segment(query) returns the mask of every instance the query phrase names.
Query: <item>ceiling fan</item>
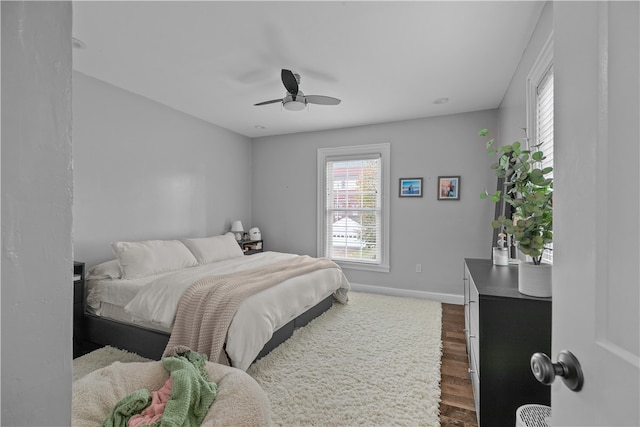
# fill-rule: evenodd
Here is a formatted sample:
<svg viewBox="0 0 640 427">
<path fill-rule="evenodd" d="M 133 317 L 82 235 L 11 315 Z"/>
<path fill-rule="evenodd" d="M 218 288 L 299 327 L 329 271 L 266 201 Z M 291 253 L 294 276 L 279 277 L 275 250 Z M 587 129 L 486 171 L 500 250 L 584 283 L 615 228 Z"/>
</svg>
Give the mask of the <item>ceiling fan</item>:
<svg viewBox="0 0 640 427">
<path fill-rule="evenodd" d="M 299 90 L 300 78 L 300 74 L 294 74 L 291 70 L 281 69 L 281 78 L 284 86 L 287 91 L 287 95 L 283 98 L 266 101 L 254 104 L 255 106 L 259 106 L 269 104 L 281 102 L 285 109 L 293 111 L 298 111 L 304 109 L 309 104 L 332 105 L 340 104 L 341 100 L 333 97 L 318 95 L 306 95 L 301 91 Z"/>
</svg>

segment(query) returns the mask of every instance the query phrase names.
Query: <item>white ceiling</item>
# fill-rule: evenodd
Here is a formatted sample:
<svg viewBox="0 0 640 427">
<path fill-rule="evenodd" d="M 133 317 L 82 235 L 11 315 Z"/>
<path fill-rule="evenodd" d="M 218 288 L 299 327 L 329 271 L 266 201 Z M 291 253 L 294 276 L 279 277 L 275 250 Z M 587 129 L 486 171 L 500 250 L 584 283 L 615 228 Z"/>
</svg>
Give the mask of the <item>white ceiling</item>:
<svg viewBox="0 0 640 427">
<path fill-rule="evenodd" d="M 86 44 L 86 49 L 74 49 L 74 69 L 78 71 L 246 136 L 252 137 L 337 128 L 496 108 L 502 99 L 543 7 L 543 2 L 508 1 L 486 2 L 481 1 L 341 2 L 326 1 L 244 2 L 196 1 L 88 2 L 76 1 L 73 5 L 73 36 Z M 302 75 L 300 89 L 306 94 L 334 96 L 343 100 L 338 106 L 310 105 L 308 109 L 296 112 L 284 110 L 280 104 L 253 106 L 258 102 L 284 97 L 285 91 L 279 76 L 283 67 Z M 447 104 L 434 104 L 435 99 L 450 98 Z"/>
</svg>

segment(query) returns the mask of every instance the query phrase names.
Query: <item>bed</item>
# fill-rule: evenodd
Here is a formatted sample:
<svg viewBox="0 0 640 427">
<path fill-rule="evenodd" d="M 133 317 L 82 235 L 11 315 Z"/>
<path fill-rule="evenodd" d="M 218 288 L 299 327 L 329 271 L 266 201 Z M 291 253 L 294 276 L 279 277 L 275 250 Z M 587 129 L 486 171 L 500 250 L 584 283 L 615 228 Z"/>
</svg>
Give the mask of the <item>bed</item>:
<svg viewBox="0 0 640 427">
<path fill-rule="evenodd" d="M 112 245 L 117 258 L 89 269 L 86 280 L 85 308 L 83 340 L 100 345 L 109 345 L 134 352 L 148 358 L 159 360 L 176 335 L 176 318 L 180 322 L 182 310 L 188 310 L 184 301 L 188 293 L 198 284 L 217 278 L 239 278 L 238 283 L 244 283 L 244 278 L 278 270 L 277 278 L 295 268 L 286 267 L 291 263 L 325 261 L 324 267 L 288 277 L 264 288 L 260 287 L 237 304 L 224 337 L 224 353 L 231 366 L 244 370 L 255 360 L 263 356 L 289 337 L 296 328 L 304 325 L 332 306 L 334 300 L 345 303 L 348 298 L 349 283 L 339 266 L 325 260 L 292 254 L 269 251 L 245 256 L 231 233 L 225 235 L 202 238 L 165 241 L 117 242 Z M 189 331 L 200 326 L 178 324 L 177 329 Z"/>
</svg>

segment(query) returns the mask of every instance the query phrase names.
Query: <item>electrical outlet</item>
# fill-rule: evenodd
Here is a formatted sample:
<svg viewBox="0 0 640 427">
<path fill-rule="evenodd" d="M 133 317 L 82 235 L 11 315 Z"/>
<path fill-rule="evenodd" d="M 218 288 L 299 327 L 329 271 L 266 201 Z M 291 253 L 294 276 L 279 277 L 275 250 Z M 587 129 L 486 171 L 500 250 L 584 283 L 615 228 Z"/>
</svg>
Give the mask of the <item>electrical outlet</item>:
<svg viewBox="0 0 640 427">
<path fill-rule="evenodd" d="M 416 273 L 421 273 L 422 269 L 422 268 L 421 264 L 416 264 Z"/>
</svg>

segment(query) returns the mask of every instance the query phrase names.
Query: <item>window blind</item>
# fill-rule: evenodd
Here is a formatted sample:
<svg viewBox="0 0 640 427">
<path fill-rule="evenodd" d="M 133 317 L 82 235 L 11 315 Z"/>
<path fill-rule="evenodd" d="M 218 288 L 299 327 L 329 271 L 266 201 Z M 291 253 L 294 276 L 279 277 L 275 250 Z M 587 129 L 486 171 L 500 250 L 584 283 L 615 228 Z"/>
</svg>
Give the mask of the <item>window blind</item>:
<svg viewBox="0 0 640 427">
<path fill-rule="evenodd" d="M 553 149 L 554 127 L 553 118 L 554 114 L 553 83 L 553 71 L 551 68 L 545 75 L 543 79 L 540 83 L 537 89 L 536 116 L 536 145 L 538 145 L 540 150 L 544 153 L 546 158 L 541 162 L 543 167 L 553 166 Z M 553 177 L 553 171 L 549 176 Z"/>
<path fill-rule="evenodd" d="M 554 139 L 554 101 L 553 92 L 554 83 L 553 74 L 553 69 L 552 67 L 545 73 L 536 90 L 536 123 L 535 142 L 539 150 L 543 152 L 545 157 L 541 162 L 541 168 L 553 167 Z M 545 250 L 541 261 L 553 264 L 553 245 L 552 243 L 547 246 L 549 250 Z M 553 171 L 546 176 L 553 178 Z"/>
<path fill-rule="evenodd" d="M 325 189 L 326 193 L 324 218 L 325 224 L 325 254 L 332 259 L 340 261 L 351 261 L 374 264 L 379 264 L 381 259 L 382 213 L 382 160 L 379 153 L 362 155 L 327 157 L 325 164 Z"/>
</svg>

